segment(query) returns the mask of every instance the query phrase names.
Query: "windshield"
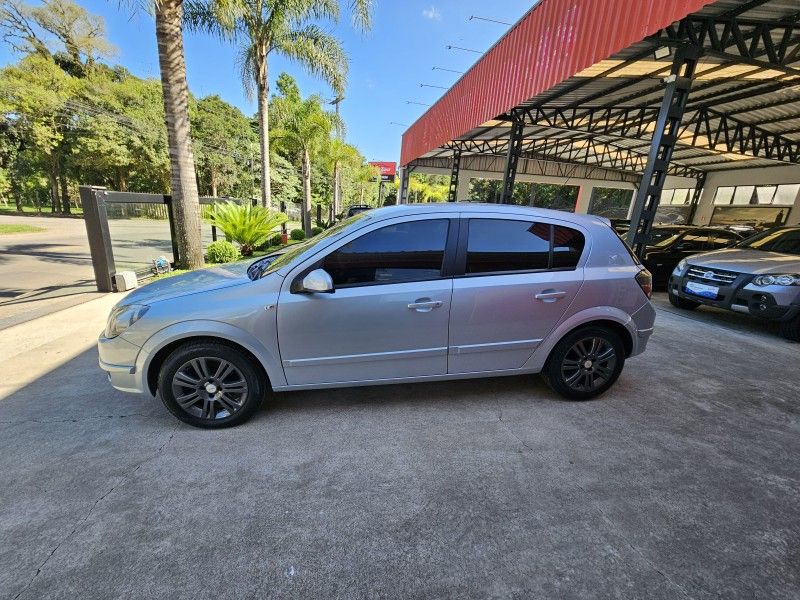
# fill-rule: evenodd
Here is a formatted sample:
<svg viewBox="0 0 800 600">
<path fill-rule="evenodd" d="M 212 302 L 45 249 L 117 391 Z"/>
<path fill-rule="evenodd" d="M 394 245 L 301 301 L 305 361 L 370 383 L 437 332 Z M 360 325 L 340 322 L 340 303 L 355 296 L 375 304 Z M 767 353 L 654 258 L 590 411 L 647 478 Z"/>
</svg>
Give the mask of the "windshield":
<svg viewBox="0 0 800 600">
<path fill-rule="evenodd" d="M 337 237 L 359 220 L 370 217 L 365 211 L 344 220 L 310 239 L 303 242 L 287 246 L 282 250 L 261 258 L 251 264 L 247 271 L 250 279 L 254 280 L 273 272 L 290 263 L 299 255 L 326 239 Z"/>
<path fill-rule="evenodd" d="M 800 228 L 796 229 L 773 229 L 756 235 L 741 242 L 737 247 L 771 252 L 800 255 Z"/>
</svg>

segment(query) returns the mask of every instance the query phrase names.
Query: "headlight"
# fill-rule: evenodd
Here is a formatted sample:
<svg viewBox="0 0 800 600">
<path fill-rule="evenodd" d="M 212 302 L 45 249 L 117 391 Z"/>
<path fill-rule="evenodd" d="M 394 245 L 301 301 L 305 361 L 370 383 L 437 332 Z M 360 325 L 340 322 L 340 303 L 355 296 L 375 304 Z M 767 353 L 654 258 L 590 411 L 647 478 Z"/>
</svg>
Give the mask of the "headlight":
<svg viewBox="0 0 800 600">
<path fill-rule="evenodd" d="M 675 268 L 674 273 L 678 274 L 679 273 L 683 272 L 687 265 L 687 261 L 686 259 L 682 259 Z"/>
<path fill-rule="evenodd" d="M 761 275 L 754 278 L 753 284 L 760 287 L 773 285 L 786 286 L 793 286 L 800 285 L 800 275 L 796 274 L 777 274 L 775 275 Z"/>
<path fill-rule="evenodd" d="M 108 318 L 106 328 L 104 334 L 106 338 L 113 338 L 118 336 L 140 319 L 148 311 L 149 307 L 145 305 L 137 305 L 123 305 L 115 307 L 111 312 Z"/>
</svg>

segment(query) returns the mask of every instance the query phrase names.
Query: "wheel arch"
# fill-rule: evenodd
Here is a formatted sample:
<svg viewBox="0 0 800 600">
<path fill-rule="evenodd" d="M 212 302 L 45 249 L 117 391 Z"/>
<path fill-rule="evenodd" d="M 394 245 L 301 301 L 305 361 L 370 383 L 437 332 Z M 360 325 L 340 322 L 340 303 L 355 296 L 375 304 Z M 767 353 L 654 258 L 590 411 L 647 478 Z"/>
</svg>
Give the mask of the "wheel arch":
<svg viewBox="0 0 800 600">
<path fill-rule="evenodd" d="M 224 323 L 189 321 L 160 331 L 147 341 L 139 354 L 136 368 L 143 380 L 143 386 L 155 395 L 159 370 L 167 356 L 177 348 L 187 343 L 206 341 L 224 344 L 243 352 L 253 360 L 254 364 L 261 368 L 268 388 L 285 385 L 285 379 L 277 356 L 249 333 Z"/>
<path fill-rule="evenodd" d="M 577 313 L 563 322 L 549 334 L 545 340 L 536 350 L 523 368 L 528 371 L 541 371 L 549 358 L 554 348 L 564 337 L 577 330 L 589 326 L 603 326 L 615 332 L 622 339 L 625 350 L 626 358 L 634 354 L 637 333 L 635 325 L 631 316 L 620 310 L 612 307 L 597 307 Z"/>
</svg>

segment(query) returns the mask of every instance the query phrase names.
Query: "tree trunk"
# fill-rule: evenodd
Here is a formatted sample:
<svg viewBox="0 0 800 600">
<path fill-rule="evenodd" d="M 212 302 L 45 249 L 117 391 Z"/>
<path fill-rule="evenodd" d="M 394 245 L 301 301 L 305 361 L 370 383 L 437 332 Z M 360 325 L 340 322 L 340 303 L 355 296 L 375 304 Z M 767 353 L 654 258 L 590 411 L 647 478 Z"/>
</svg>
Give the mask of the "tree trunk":
<svg viewBox="0 0 800 600">
<path fill-rule="evenodd" d="M 51 162 L 51 171 L 49 175 L 50 185 L 51 207 L 51 212 L 56 213 L 60 212 L 60 202 L 58 184 L 57 167 L 57 163 L 54 158 Z"/>
<path fill-rule="evenodd" d="M 266 208 L 272 209 L 269 137 L 269 107 L 268 96 L 269 92 L 268 65 L 266 48 L 260 47 L 256 59 L 259 127 L 261 162 L 261 181 L 262 205 Z"/>
<path fill-rule="evenodd" d="M 334 216 L 339 214 L 341 209 L 341 177 L 339 161 L 334 161 L 334 182 L 333 207 L 332 211 Z M 331 224 L 333 224 L 333 219 L 331 219 Z"/>
<path fill-rule="evenodd" d="M 69 196 L 67 180 L 63 172 L 59 173 L 59 180 L 61 192 L 62 206 L 62 214 L 71 214 L 70 200 Z"/>
<path fill-rule="evenodd" d="M 312 217 L 311 196 L 311 163 L 309 150 L 305 149 L 303 152 L 303 167 L 302 171 L 303 183 L 302 222 L 303 228 L 307 238 L 311 236 L 311 221 Z"/>
<path fill-rule="evenodd" d="M 216 179 L 214 175 L 212 173 L 210 185 L 211 183 L 211 196 L 215 198 L 218 197 L 218 188 Z"/>
<path fill-rule="evenodd" d="M 181 266 L 192 269 L 203 266 L 203 256 L 199 199 L 191 140 L 188 109 L 189 99 L 182 35 L 182 21 L 183 11 L 182 0 L 160 0 L 155 9 L 156 32 L 168 138 L 171 172 L 171 191 L 175 230 Z"/>
</svg>

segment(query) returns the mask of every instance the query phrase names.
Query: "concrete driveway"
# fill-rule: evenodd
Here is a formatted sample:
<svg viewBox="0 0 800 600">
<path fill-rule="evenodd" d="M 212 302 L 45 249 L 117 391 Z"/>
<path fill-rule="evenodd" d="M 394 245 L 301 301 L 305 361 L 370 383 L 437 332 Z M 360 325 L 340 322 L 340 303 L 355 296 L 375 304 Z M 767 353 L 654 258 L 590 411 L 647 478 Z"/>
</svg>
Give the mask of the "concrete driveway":
<svg viewBox="0 0 800 600">
<path fill-rule="evenodd" d="M 0 404 L 0 597 L 17 599 L 72 598 L 797 598 L 800 593 L 800 453 L 798 347 L 764 332 L 733 327 L 714 314 L 677 313 L 660 302 L 657 330 L 648 353 L 629 362 L 619 384 L 602 400 L 580 403 L 561 401 L 533 377 L 283 394 L 271 399 L 253 420 L 238 429 L 212 432 L 193 429 L 174 420 L 155 399 L 113 392 L 98 369 L 91 343 L 114 296 L 4 331 L 7 339 L 27 341 L 0 356 L 7 373 Z"/>
</svg>

